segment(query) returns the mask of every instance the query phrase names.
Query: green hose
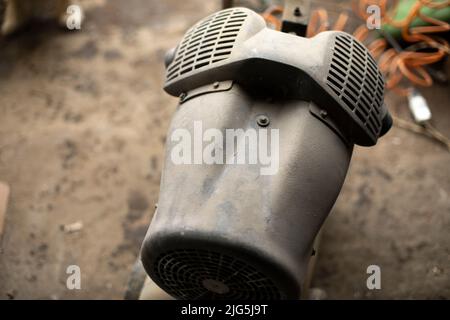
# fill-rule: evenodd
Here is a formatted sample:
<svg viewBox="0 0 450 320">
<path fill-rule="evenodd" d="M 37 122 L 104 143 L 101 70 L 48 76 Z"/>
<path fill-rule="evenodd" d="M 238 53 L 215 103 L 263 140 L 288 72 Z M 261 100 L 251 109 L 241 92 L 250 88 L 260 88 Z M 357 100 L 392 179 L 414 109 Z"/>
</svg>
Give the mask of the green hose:
<svg viewBox="0 0 450 320">
<path fill-rule="evenodd" d="M 450 22 L 450 6 L 444 7 L 446 8 L 436 9 L 424 6 L 421 10 L 421 13 L 432 18 L 437 19 L 443 21 Z M 412 7 L 418 0 L 400 0 L 398 6 L 396 14 L 393 18 L 396 21 L 400 21 L 406 18 Z M 396 38 L 401 38 L 401 29 L 400 29 L 389 24 L 385 24 L 382 26 L 382 30 L 387 33 Z M 426 26 L 430 24 L 426 22 L 419 18 L 412 20 L 411 27 Z"/>
</svg>

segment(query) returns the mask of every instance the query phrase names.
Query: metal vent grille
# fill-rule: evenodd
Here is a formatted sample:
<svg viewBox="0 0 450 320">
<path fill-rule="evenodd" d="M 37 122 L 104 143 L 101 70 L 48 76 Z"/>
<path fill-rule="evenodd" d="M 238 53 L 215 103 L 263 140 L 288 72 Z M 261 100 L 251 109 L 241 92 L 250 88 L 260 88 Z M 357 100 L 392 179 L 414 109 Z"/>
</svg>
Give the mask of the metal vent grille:
<svg viewBox="0 0 450 320">
<path fill-rule="evenodd" d="M 167 70 L 167 81 L 173 80 L 177 77 L 228 58 L 231 54 L 234 43 L 242 26 L 248 14 L 241 9 L 231 9 L 223 10 L 206 18 L 198 23 L 186 33 L 178 49 L 174 60 L 169 66 Z"/>
<path fill-rule="evenodd" d="M 245 262 L 230 256 L 207 250 L 186 249 L 167 252 L 159 257 L 156 261 L 154 267 L 155 274 L 159 279 L 162 289 L 178 299 L 243 299 L 249 300 L 262 299 L 281 299 L 280 292 L 271 280 L 253 267 Z"/>
<path fill-rule="evenodd" d="M 338 35 L 335 40 L 331 64 L 327 78 L 327 83 L 330 88 L 349 109 L 353 112 L 366 128 L 371 136 L 378 137 L 382 126 L 380 114 L 383 102 L 384 92 L 384 79 L 378 68 L 376 63 L 366 48 L 354 38 L 348 35 Z"/>
</svg>

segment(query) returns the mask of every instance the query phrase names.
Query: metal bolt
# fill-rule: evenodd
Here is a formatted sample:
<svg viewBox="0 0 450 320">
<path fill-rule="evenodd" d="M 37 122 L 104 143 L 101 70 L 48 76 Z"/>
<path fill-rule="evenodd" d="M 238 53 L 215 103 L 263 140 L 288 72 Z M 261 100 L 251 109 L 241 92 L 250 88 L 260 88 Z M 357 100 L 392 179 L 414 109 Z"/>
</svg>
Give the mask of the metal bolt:
<svg viewBox="0 0 450 320">
<path fill-rule="evenodd" d="M 184 93 L 181 93 L 179 97 L 181 102 L 183 102 L 187 96 L 187 94 L 183 92 Z"/>
<path fill-rule="evenodd" d="M 215 89 L 219 88 L 220 84 L 219 82 L 215 82 L 213 85 L 214 89 Z"/>
<path fill-rule="evenodd" d="M 257 124 L 262 127 L 264 127 L 268 126 L 270 122 L 269 118 L 265 115 L 259 115 L 257 118 Z"/>
<path fill-rule="evenodd" d="M 326 118 L 328 114 L 327 111 L 323 110 L 321 110 L 320 113 L 320 115 L 322 118 Z"/>
<path fill-rule="evenodd" d="M 302 15 L 301 11 L 299 7 L 296 7 L 294 11 L 294 16 L 298 17 L 302 16 Z"/>
</svg>

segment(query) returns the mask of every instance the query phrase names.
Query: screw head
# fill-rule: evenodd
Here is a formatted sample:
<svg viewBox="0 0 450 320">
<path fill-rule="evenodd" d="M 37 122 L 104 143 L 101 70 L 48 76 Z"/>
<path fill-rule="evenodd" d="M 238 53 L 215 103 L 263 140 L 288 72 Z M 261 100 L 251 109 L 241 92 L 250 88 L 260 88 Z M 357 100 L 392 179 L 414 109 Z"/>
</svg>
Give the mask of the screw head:
<svg viewBox="0 0 450 320">
<path fill-rule="evenodd" d="M 213 86 L 215 90 L 216 89 L 219 88 L 220 84 L 219 82 L 214 82 Z"/>
<path fill-rule="evenodd" d="M 323 110 L 320 110 L 320 115 L 322 118 L 326 118 L 328 114 L 327 111 Z"/>
<path fill-rule="evenodd" d="M 294 11 L 294 16 L 298 17 L 302 16 L 302 15 L 301 11 L 299 7 L 296 7 Z"/>
<path fill-rule="evenodd" d="M 262 127 L 266 127 L 268 126 L 270 122 L 269 118 L 265 115 L 258 115 L 257 118 L 257 124 Z"/>
<path fill-rule="evenodd" d="M 187 95 L 187 94 L 183 92 L 184 93 L 181 93 L 179 97 L 181 102 L 184 101 Z"/>
</svg>

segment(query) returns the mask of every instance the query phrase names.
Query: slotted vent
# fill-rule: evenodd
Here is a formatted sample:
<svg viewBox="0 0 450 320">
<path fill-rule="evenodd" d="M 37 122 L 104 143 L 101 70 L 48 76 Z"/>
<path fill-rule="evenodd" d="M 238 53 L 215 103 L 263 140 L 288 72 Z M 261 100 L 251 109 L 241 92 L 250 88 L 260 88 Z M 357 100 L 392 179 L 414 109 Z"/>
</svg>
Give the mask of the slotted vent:
<svg viewBox="0 0 450 320">
<path fill-rule="evenodd" d="M 198 23 L 186 33 L 178 49 L 174 60 L 169 66 L 167 72 L 167 81 L 173 80 L 177 77 L 217 62 L 227 59 L 230 55 L 235 41 L 247 15 L 243 10 L 233 9 L 223 10 L 206 18 Z"/>
<path fill-rule="evenodd" d="M 376 63 L 366 48 L 353 37 L 346 35 L 338 35 L 335 40 L 331 64 L 327 78 L 327 84 L 332 90 L 358 118 L 373 137 L 378 137 L 381 129 L 381 117 L 380 113 L 383 102 L 384 92 L 384 79 L 378 68 Z"/>
<path fill-rule="evenodd" d="M 181 250 L 170 251 L 160 256 L 157 260 L 154 267 L 155 272 L 162 284 L 162 288 L 171 295 L 179 299 L 245 299 L 249 300 L 262 299 L 280 299 L 280 292 L 271 280 L 253 267 L 249 265 L 245 262 L 230 256 L 207 250 L 185 249 Z"/>
</svg>

